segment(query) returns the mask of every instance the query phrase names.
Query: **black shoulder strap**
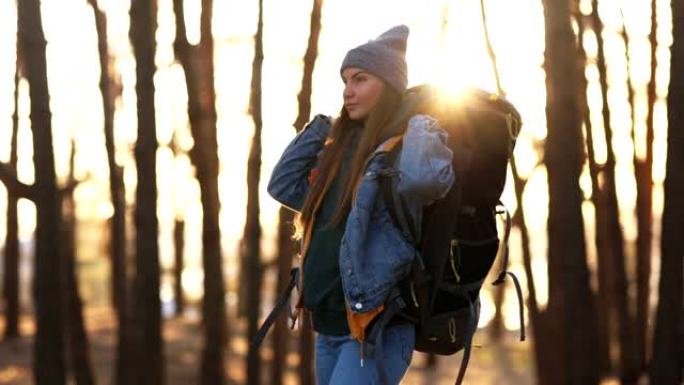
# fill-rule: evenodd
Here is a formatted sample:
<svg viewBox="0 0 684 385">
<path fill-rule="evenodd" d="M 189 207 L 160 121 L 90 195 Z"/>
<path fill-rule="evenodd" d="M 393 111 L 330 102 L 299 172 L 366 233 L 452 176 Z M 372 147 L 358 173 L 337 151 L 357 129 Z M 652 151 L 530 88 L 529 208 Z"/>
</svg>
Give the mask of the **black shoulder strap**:
<svg viewBox="0 0 684 385">
<path fill-rule="evenodd" d="M 408 213 L 408 209 L 404 200 L 398 192 L 396 186 L 398 182 L 396 171 L 391 173 L 381 174 L 380 186 L 385 204 L 394 223 L 401 231 L 406 238 L 414 245 L 419 245 L 420 237 L 420 230 Z M 387 154 L 387 168 L 393 169 L 398 155 L 401 150 L 401 143 L 391 149 Z"/>
<path fill-rule="evenodd" d="M 515 287 L 519 308 L 520 332 L 520 341 L 524 341 L 526 337 L 525 333 L 524 312 L 522 290 L 518 279 L 514 273 L 508 271 L 509 249 L 508 241 L 512 224 L 510 213 L 500 200 L 495 214 L 505 214 L 505 223 L 503 241 L 503 252 L 500 273 L 492 285 L 501 285 L 509 275 L 513 281 Z"/>
<path fill-rule="evenodd" d="M 292 268 L 290 272 L 290 280 L 286 288 L 280 294 L 273 309 L 263 324 L 254 337 L 251 343 L 253 351 L 256 351 L 260 346 L 272 325 L 275 321 L 280 313 L 288 303 L 292 291 L 298 282 L 299 276 L 299 268 Z"/>
<path fill-rule="evenodd" d="M 402 298 L 398 289 L 394 288 L 391 292 L 387 301 L 385 309 L 378 319 L 371 324 L 367 340 L 361 343 L 366 345 L 366 351 L 370 357 L 374 357 L 379 376 L 380 384 L 385 385 L 389 385 L 389 383 L 383 359 L 383 335 L 391 320 L 401 312 L 407 306 Z"/>
</svg>

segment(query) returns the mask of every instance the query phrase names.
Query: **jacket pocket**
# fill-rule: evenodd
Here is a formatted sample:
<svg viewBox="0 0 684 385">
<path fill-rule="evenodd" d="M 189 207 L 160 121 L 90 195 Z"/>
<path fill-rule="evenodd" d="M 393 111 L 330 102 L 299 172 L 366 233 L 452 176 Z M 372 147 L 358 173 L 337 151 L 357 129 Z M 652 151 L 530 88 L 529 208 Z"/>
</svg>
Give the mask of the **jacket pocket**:
<svg viewBox="0 0 684 385">
<path fill-rule="evenodd" d="M 374 231 L 377 235 L 377 243 L 379 247 L 378 253 L 384 256 L 383 261 L 387 264 L 386 269 L 391 272 L 391 279 L 396 281 L 401 278 L 408 272 L 415 253 L 415 249 L 393 222 L 387 208 L 383 207 L 378 210 L 378 215 L 375 219 L 370 231 Z"/>
</svg>

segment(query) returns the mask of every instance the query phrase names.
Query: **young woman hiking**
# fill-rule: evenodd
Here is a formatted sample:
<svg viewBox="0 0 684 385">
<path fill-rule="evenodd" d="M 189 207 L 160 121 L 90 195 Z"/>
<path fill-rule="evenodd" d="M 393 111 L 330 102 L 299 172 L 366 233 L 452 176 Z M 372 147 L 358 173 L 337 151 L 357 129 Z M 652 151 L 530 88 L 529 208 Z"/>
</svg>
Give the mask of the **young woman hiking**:
<svg viewBox="0 0 684 385">
<path fill-rule="evenodd" d="M 364 341 L 368 325 L 382 311 L 390 289 L 410 271 L 415 249 L 394 224 L 377 186 L 382 172 L 399 172 L 399 180 L 396 189 L 405 202 L 414 223 L 420 223 L 422 208 L 445 195 L 454 181 L 451 152 L 446 146 L 446 134 L 430 116 L 415 115 L 404 125 L 389 124 L 400 103 L 408 82 L 405 55 L 408 27 L 401 25 L 389 30 L 378 37 L 349 51 L 341 64 L 341 76 L 344 83 L 343 108 L 335 120 L 318 114 L 288 145 L 274 169 L 268 187 L 269 194 L 278 201 L 298 213 L 295 225 L 302 244 L 302 295 L 298 306 L 311 316 L 316 336 L 316 373 L 318 384 L 378 384 L 379 380 L 376 358 L 364 356 Z M 398 384 L 410 364 L 415 336 L 412 324 L 398 324 L 387 327 L 383 338 L 382 367 L 389 383 Z M 399 137 L 402 141 L 402 147 L 393 167 L 387 167 L 385 148 Z"/>
</svg>

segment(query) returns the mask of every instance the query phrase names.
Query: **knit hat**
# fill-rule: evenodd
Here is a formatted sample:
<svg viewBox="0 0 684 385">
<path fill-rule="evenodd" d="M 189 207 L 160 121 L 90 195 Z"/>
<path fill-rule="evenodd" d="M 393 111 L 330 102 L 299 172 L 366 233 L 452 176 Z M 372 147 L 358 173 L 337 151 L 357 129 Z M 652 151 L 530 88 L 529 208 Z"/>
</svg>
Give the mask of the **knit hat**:
<svg viewBox="0 0 684 385">
<path fill-rule="evenodd" d="M 382 34 L 377 38 L 350 50 L 346 55 L 341 66 L 340 72 L 349 67 L 356 67 L 367 71 L 381 78 L 400 93 L 404 92 L 407 86 L 407 67 L 405 59 L 406 44 L 409 32 L 408 26 L 403 25 L 399 25 L 390 29 Z"/>
</svg>

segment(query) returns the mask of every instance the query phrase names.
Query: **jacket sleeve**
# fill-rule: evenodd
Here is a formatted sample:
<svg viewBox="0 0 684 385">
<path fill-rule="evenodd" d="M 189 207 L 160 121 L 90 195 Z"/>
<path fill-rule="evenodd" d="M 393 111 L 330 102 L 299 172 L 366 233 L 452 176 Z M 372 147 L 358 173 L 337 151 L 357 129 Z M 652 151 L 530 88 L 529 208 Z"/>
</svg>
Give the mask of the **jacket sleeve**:
<svg viewBox="0 0 684 385">
<path fill-rule="evenodd" d="M 416 115 L 409 120 L 407 129 L 405 133 L 398 163 L 399 177 L 397 189 L 400 194 L 417 198 L 427 205 L 438 199 L 443 198 L 449 190 L 454 182 L 455 176 L 452 165 L 453 154 L 447 145 L 447 134 L 432 117 L 425 115 Z"/>
<path fill-rule="evenodd" d="M 273 170 L 267 188 L 268 193 L 280 203 L 295 211 L 300 211 L 309 187 L 308 175 L 317 162 L 318 156 L 323 147 L 331 125 L 330 118 L 323 115 L 317 115 L 287 146 Z"/>
</svg>

